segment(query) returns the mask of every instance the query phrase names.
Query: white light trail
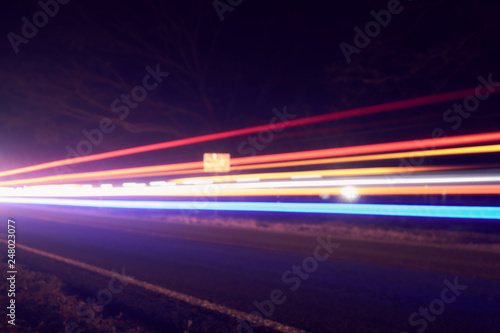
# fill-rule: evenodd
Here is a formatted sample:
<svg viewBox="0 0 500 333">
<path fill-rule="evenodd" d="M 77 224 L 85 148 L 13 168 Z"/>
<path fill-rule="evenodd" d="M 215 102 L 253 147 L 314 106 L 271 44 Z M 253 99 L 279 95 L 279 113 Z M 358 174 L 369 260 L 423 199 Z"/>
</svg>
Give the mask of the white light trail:
<svg viewBox="0 0 500 333">
<path fill-rule="evenodd" d="M 481 176 L 414 176 L 397 179 L 387 178 L 383 176 L 366 178 L 303 180 L 257 181 L 250 182 L 247 177 L 244 182 L 211 183 L 204 180 L 200 183 L 181 185 L 170 182 L 151 182 L 149 187 L 144 183 L 124 183 L 122 187 L 114 187 L 110 184 L 103 184 L 99 187 L 93 187 L 89 185 L 61 185 L 27 186 L 23 188 L 0 188 L 0 195 L 11 197 L 58 197 L 127 196 L 173 196 L 177 195 L 185 196 L 222 195 L 231 195 L 231 191 L 240 191 L 240 196 L 242 190 L 275 189 L 273 190 L 286 189 L 315 188 L 344 188 L 340 191 L 346 199 L 355 200 L 355 187 L 369 186 L 396 187 L 406 185 L 433 185 L 488 184 L 500 183 L 500 175 L 485 175 Z"/>
</svg>

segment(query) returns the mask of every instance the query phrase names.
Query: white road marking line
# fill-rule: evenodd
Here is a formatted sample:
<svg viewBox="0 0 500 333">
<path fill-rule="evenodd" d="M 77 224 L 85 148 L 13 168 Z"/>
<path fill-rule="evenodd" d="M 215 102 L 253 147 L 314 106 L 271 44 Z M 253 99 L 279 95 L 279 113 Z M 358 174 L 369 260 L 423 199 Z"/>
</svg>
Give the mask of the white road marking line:
<svg viewBox="0 0 500 333">
<path fill-rule="evenodd" d="M 127 276 L 120 277 L 129 283 L 147 290 L 159 293 L 171 298 L 179 300 L 189 304 L 207 309 L 239 319 L 254 323 L 258 323 L 262 326 L 270 328 L 283 333 L 308 333 L 307 331 L 290 326 L 285 325 L 265 318 L 261 323 L 261 317 L 237 310 L 205 300 L 175 291 Z M 78 267 L 106 276 L 112 278 L 116 276 L 113 272 L 88 264 L 36 249 L 17 243 L 16 246 L 27 251 L 56 260 Z M 0 239 L 0 242 L 7 244 L 7 241 Z"/>
</svg>

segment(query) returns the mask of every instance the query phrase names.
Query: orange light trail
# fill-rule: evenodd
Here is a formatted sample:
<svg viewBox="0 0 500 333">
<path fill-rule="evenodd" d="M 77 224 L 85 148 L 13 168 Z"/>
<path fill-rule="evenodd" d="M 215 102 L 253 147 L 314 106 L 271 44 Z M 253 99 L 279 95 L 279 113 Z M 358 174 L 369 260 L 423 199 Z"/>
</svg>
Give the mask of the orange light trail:
<svg viewBox="0 0 500 333">
<path fill-rule="evenodd" d="M 86 181 L 110 179 L 115 179 L 147 176 L 156 175 L 163 175 L 168 174 L 169 171 L 177 171 L 195 168 L 200 168 L 203 166 L 203 162 L 188 162 L 175 164 L 140 167 L 91 172 L 79 173 L 53 176 L 49 176 L 25 179 L 6 181 L 0 182 L 0 186 L 24 185 L 31 184 L 45 184 L 53 182 L 74 181 Z"/>
<path fill-rule="evenodd" d="M 467 168 L 467 166 L 440 166 L 430 167 L 425 166 L 421 167 L 416 167 L 411 170 L 408 168 L 402 169 L 399 167 L 387 167 L 365 168 L 338 169 L 330 170 L 321 170 L 305 171 L 287 172 L 265 173 L 230 175 L 198 177 L 172 179 L 168 181 L 180 184 L 189 181 L 206 180 L 214 183 L 229 182 L 234 182 L 238 180 L 258 178 L 260 180 L 286 179 L 296 177 L 319 176 L 323 177 L 342 176 L 378 175 L 387 175 L 397 173 L 407 173 L 433 171 L 455 170 Z"/>
<path fill-rule="evenodd" d="M 54 180 L 70 182 L 71 181 L 88 181 L 133 178 L 171 175 L 197 172 L 202 173 L 204 169 L 189 169 L 194 163 L 199 164 L 203 162 L 192 162 L 179 164 L 131 168 L 72 174 L 56 176 L 51 176 L 16 180 L 0 182 L 0 186 L 30 185 L 35 184 L 51 184 Z M 462 169 L 466 166 L 444 166 L 442 167 L 416 167 L 411 170 L 401 170 L 397 167 L 375 168 L 343 169 L 310 171 L 287 172 L 279 173 L 268 173 L 237 175 L 226 175 L 211 177 L 193 177 L 196 179 L 209 179 L 215 182 L 235 181 L 236 179 L 249 178 L 272 179 L 278 179 L 287 178 L 295 176 L 305 176 L 313 174 L 319 174 L 326 176 L 368 175 L 412 172 L 420 172 L 442 170 Z M 185 180 L 193 179 L 193 178 L 184 178 L 170 181 L 180 183 Z"/>
<path fill-rule="evenodd" d="M 258 168 L 266 168 L 264 169 L 272 168 L 298 166 L 310 165 L 327 164 L 368 161 L 393 159 L 410 157 L 415 156 L 419 156 L 418 154 L 425 156 L 443 156 L 459 154 L 466 154 L 489 153 L 500 151 L 500 145 L 487 145 L 485 146 L 480 146 L 456 148 L 438 149 L 431 151 L 423 151 L 419 150 L 415 151 L 396 153 L 367 155 L 331 158 L 300 161 L 296 161 L 273 163 L 266 163 L 255 165 L 250 165 L 235 167 L 231 169 L 236 170 L 248 170 Z"/>
<path fill-rule="evenodd" d="M 306 151 L 257 156 L 237 158 L 231 159 L 231 165 L 239 165 L 280 161 L 319 158 L 322 157 L 358 155 L 372 153 L 393 151 L 419 149 L 421 152 L 423 147 L 433 147 L 456 146 L 466 144 L 470 144 L 500 141 L 500 132 L 485 133 L 466 135 L 423 140 L 419 142 L 415 140 L 356 146 L 334 148 Z"/>
</svg>

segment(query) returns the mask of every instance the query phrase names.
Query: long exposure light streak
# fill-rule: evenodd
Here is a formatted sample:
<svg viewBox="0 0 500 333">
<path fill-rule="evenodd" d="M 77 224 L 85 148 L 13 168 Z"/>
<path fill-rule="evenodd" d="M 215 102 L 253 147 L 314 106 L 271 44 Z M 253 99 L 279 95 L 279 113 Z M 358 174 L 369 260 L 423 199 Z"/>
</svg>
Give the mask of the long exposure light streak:
<svg viewBox="0 0 500 333">
<path fill-rule="evenodd" d="M 85 181 L 111 179 L 116 179 L 136 177 L 165 175 L 174 170 L 176 171 L 202 167 L 203 162 L 189 162 L 187 163 L 182 163 L 163 165 L 118 169 L 71 174 L 23 179 L 0 182 L 0 186 L 24 185 L 33 184 L 45 184 L 54 182 L 75 181 Z"/>
<path fill-rule="evenodd" d="M 338 178 L 307 180 L 284 180 L 222 183 L 202 182 L 186 185 L 178 185 L 172 182 L 147 187 L 145 183 L 124 183 L 122 187 L 105 186 L 97 187 L 90 187 L 78 185 L 58 185 L 36 186 L 15 189 L 11 188 L 0 188 L 0 196 L 23 197 L 119 197 L 128 196 L 132 197 L 151 196 L 190 196 L 194 197 L 215 196 L 235 196 L 304 195 L 339 194 L 344 187 L 358 187 L 359 194 L 372 195 L 410 195 L 433 194 L 500 194 L 500 175 L 473 175 L 461 174 L 452 176 L 440 175 L 412 176 L 401 178 L 390 178 L 375 176 L 368 178 Z"/>
<path fill-rule="evenodd" d="M 379 154 L 355 156 L 340 157 L 320 159 L 315 159 L 300 161 L 294 161 L 271 163 L 265 163 L 254 165 L 236 166 L 231 169 L 235 171 L 258 169 L 263 169 L 310 165 L 329 164 L 353 162 L 359 162 L 381 160 L 394 159 L 421 156 L 445 156 L 463 154 L 491 153 L 500 151 L 500 145 L 487 145 L 485 146 L 480 146 L 456 148 L 451 148 L 431 150 L 423 151 L 421 150 L 397 153 Z"/>
<path fill-rule="evenodd" d="M 351 176 L 368 175 L 387 175 L 399 173 L 408 173 L 432 171 L 437 171 L 454 170 L 468 168 L 465 166 L 426 166 L 422 167 L 416 167 L 413 169 L 407 168 L 403 169 L 399 167 L 387 167 L 365 168 L 336 169 L 332 170 L 320 170 L 306 171 L 286 172 L 264 173 L 229 175 L 184 178 L 180 179 L 172 179 L 171 182 L 175 182 L 180 184 L 187 183 L 191 181 L 210 181 L 214 183 L 253 180 L 257 179 L 261 180 L 284 179 L 290 178 L 295 179 L 313 177 Z"/>
<path fill-rule="evenodd" d="M 415 151 L 381 154 L 355 156 L 339 157 L 324 159 L 317 159 L 302 161 L 296 161 L 276 163 L 266 163 L 236 167 L 232 167 L 233 170 L 245 170 L 263 168 L 288 167 L 302 165 L 313 165 L 317 164 L 355 162 L 392 159 L 402 158 L 422 155 L 427 156 L 444 156 L 458 154 L 470 154 L 500 152 L 500 144 L 497 145 L 491 145 L 428 150 L 424 152 L 420 150 Z M 149 174 L 160 175 L 164 172 L 171 172 L 177 170 L 184 170 L 192 168 L 200 168 L 203 162 L 188 162 L 175 164 L 130 168 L 63 175 L 32 178 L 6 181 L 0 182 L 0 186 L 39 184 L 55 182 L 74 181 L 85 181 L 144 176 Z M 274 160 L 281 160 L 291 158 L 290 154 L 275 154 L 262 156 Z M 293 157 L 297 159 L 311 157 L 310 151 L 293 153 Z M 232 160 L 235 164 L 239 163 L 240 157 Z M 336 155 L 335 149 L 331 152 Z"/>
<path fill-rule="evenodd" d="M 190 201 L 143 201 L 121 200 L 99 200 L 77 199 L 33 198 L 10 198 L 0 197 L 0 203 L 49 205 L 114 208 L 135 209 L 150 209 L 173 210 L 185 209 L 190 210 L 248 211 L 282 212 L 293 213 L 351 214 L 362 215 L 406 216 L 425 217 L 452 218 L 483 219 L 500 219 L 500 207 L 480 206 L 444 206 L 422 205 L 394 205 L 372 204 L 347 204 L 325 203 L 281 203 L 259 202 L 204 202 L 196 206 Z"/>
<path fill-rule="evenodd" d="M 317 196 L 328 195 L 333 196 L 342 195 L 345 187 L 315 187 L 293 188 L 250 188 L 246 189 L 228 188 L 215 192 L 210 192 L 202 193 L 200 189 L 194 188 L 188 188 L 180 190 L 170 190 L 158 188 L 153 188 L 138 190 L 134 190 L 119 188 L 105 188 L 107 189 L 98 188 L 90 189 L 85 191 L 71 190 L 62 191 L 55 195 L 50 195 L 42 191 L 34 191 L 26 193 L 26 195 L 19 193 L 11 193 L 5 197 L 9 197 L 119 197 L 220 197 L 228 196 L 235 197 L 240 196 L 244 197 L 259 196 Z M 356 192 L 360 195 L 379 196 L 412 195 L 500 195 L 500 189 L 499 185 L 455 185 L 433 186 L 420 185 L 420 186 L 375 187 L 356 187 Z"/>
<path fill-rule="evenodd" d="M 24 185 L 49 183 L 55 181 L 85 181 L 126 178 L 144 176 L 146 172 L 150 172 L 156 175 L 173 170 L 181 170 L 200 166 L 202 162 L 184 163 L 122 169 L 111 170 L 55 176 L 50 176 L 27 179 L 24 179 L 0 182 L 0 186 Z M 289 166 L 328 163 L 338 163 L 360 161 L 368 161 L 401 158 L 415 156 L 415 154 L 421 154 L 421 151 L 411 151 L 409 152 L 384 154 L 364 155 L 325 159 L 290 162 L 262 164 L 250 167 L 258 168 L 284 167 Z M 429 156 L 439 156 L 459 154 L 467 154 L 496 152 L 500 151 L 500 145 L 439 149 L 424 153 Z M 251 169 L 247 167 L 233 168 L 236 170 Z"/>
<path fill-rule="evenodd" d="M 325 157 L 343 156 L 347 156 L 367 154 L 384 152 L 413 150 L 421 154 L 426 154 L 426 152 L 439 147 L 465 145 L 470 145 L 480 143 L 500 141 L 500 132 L 494 132 L 490 133 L 485 133 L 450 137 L 446 137 L 435 139 L 429 139 L 421 141 L 414 140 L 366 145 L 356 146 L 342 147 L 286 153 L 236 158 L 231 159 L 231 165 L 237 165 L 273 162 L 303 159 L 301 160 Z"/>
<path fill-rule="evenodd" d="M 67 165 L 75 164 L 140 153 L 181 146 L 227 138 L 239 136 L 263 131 L 272 130 L 274 125 L 268 124 L 224 132 L 211 134 L 166 142 L 124 149 L 103 153 L 60 160 L 4 171 L 0 172 L 0 177 L 42 170 Z M 323 122 L 367 115 L 407 108 L 432 104 L 464 98 L 475 94 L 475 88 L 471 88 L 458 91 L 421 97 L 399 101 L 335 112 L 311 117 L 289 120 L 283 125 L 286 127 L 292 127 L 313 124 Z M 491 88 L 494 93 L 500 91 L 494 84 Z"/>
</svg>

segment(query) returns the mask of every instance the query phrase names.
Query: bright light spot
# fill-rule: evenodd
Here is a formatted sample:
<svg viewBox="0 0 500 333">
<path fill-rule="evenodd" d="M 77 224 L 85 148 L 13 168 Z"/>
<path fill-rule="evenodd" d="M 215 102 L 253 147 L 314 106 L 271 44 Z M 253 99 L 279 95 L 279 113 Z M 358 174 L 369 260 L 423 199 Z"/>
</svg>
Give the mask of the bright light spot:
<svg viewBox="0 0 500 333">
<path fill-rule="evenodd" d="M 354 201 L 358 199 L 359 198 L 359 194 L 356 188 L 351 186 L 349 186 L 342 188 L 341 193 L 341 194 L 346 200 L 350 201 Z"/>
</svg>

